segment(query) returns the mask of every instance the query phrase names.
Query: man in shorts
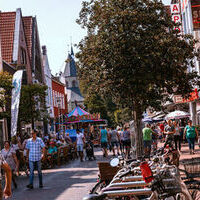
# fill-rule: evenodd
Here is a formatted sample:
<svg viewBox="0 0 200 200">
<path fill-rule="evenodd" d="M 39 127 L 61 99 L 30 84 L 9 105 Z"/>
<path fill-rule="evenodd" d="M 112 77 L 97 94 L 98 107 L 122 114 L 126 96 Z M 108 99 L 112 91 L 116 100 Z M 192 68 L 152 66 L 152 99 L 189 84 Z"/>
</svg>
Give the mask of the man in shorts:
<svg viewBox="0 0 200 200">
<path fill-rule="evenodd" d="M 113 156 L 115 156 L 115 146 L 117 150 L 117 154 L 120 155 L 119 152 L 119 140 L 120 140 L 118 132 L 113 128 L 115 127 L 112 127 L 110 133 L 109 134 L 111 145 L 112 150 L 113 152 Z"/>
<path fill-rule="evenodd" d="M 144 149 L 145 157 L 150 158 L 151 149 L 152 141 L 152 136 L 153 132 L 152 129 L 151 129 L 149 124 L 145 124 L 145 129 L 144 127 L 142 131 L 143 133 L 143 139 Z"/>
<path fill-rule="evenodd" d="M 79 131 L 81 130 L 77 130 L 77 140 L 76 138 L 77 150 L 79 154 L 80 160 L 82 163 L 83 161 L 83 146 L 85 142 L 84 134 Z"/>
<path fill-rule="evenodd" d="M 108 155 L 107 151 L 108 143 L 108 133 L 106 129 L 105 128 L 101 128 L 103 129 L 100 129 L 100 138 L 99 139 L 101 143 L 101 147 L 103 152 L 103 157 L 107 157 Z"/>
<path fill-rule="evenodd" d="M 125 149 L 125 157 L 128 159 L 130 156 L 131 140 L 130 139 L 130 131 L 128 125 L 126 125 L 124 126 L 123 137 L 124 141 L 123 142 Z"/>
<path fill-rule="evenodd" d="M 2 167 L 5 172 L 5 187 L 3 192 L 2 189 L 1 179 L 2 177 L 0 172 L 0 200 L 2 200 L 4 196 L 5 200 L 6 199 L 10 197 L 11 197 L 11 189 L 12 177 L 12 173 L 11 169 L 7 163 L 6 162 L 4 158 L 0 152 L 0 167 Z"/>
</svg>

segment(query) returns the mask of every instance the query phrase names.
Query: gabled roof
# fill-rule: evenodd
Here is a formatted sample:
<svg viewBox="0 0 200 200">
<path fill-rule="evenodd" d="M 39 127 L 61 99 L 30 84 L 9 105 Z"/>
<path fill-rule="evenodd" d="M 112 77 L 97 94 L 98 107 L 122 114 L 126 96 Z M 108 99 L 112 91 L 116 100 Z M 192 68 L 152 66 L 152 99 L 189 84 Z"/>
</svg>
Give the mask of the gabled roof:
<svg viewBox="0 0 200 200">
<path fill-rule="evenodd" d="M 32 29 L 33 17 L 31 16 L 25 16 L 27 17 L 22 17 L 23 22 L 24 26 L 24 29 L 26 41 L 29 55 L 31 60 L 32 58 Z"/>
<path fill-rule="evenodd" d="M 16 12 L 0 12 L 0 31 L 1 41 L 2 59 L 4 60 L 8 63 L 12 63 L 13 50 L 14 36 L 15 26 Z"/>
</svg>

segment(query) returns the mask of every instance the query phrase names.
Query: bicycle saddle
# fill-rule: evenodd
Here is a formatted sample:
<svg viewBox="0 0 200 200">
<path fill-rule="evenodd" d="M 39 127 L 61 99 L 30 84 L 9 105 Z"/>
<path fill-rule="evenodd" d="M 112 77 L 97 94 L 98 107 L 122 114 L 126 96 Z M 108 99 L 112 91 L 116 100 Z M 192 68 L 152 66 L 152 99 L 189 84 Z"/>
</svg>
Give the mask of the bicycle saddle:
<svg viewBox="0 0 200 200">
<path fill-rule="evenodd" d="M 99 194 L 101 195 L 95 194 L 89 194 L 89 195 L 83 198 L 83 200 L 104 200 L 107 195 L 105 194 Z"/>
</svg>

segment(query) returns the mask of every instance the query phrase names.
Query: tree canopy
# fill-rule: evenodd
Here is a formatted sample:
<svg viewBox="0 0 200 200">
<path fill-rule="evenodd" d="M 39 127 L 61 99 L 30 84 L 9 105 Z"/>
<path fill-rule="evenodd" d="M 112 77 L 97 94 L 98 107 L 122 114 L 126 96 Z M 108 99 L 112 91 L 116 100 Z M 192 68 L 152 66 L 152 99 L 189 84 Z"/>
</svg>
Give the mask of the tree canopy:
<svg viewBox="0 0 200 200">
<path fill-rule="evenodd" d="M 38 84 L 34 84 L 30 85 L 23 85 L 21 91 L 20 103 L 19 110 L 19 121 L 22 122 L 28 123 L 32 123 L 32 126 L 34 126 L 34 121 L 40 121 L 48 117 L 46 106 L 46 102 L 45 99 L 47 86 L 45 86 Z"/>
<path fill-rule="evenodd" d="M 6 110 L 6 106 L 8 105 L 11 100 L 12 81 L 12 75 L 11 75 L 6 72 L 0 72 L 0 119 L 8 117 L 10 114 L 10 109 Z"/>
<path fill-rule="evenodd" d="M 91 0 L 88 2 L 84 2 L 77 21 L 88 33 L 86 37 L 80 42 L 78 46 L 80 50 L 77 55 L 81 72 L 81 76 L 89 81 L 100 92 L 112 96 L 113 100 L 129 108 L 133 111 L 136 131 L 136 138 L 138 151 L 138 155 L 142 155 L 142 151 L 141 147 L 142 137 L 140 126 L 142 114 L 148 106 L 157 107 L 163 102 L 167 100 L 170 94 L 176 93 L 186 95 L 190 93 L 199 80 L 196 72 L 192 71 L 188 72 L 188 66 L 194 67 L 193 58 L 195 57 L 194 46 L 195 42 L 191 36 L 184 36 L 178 33 L 174 28 L 175 24 L 167 13 L 164 6 L 160 0 L 97 0 Z"/>
</svg>

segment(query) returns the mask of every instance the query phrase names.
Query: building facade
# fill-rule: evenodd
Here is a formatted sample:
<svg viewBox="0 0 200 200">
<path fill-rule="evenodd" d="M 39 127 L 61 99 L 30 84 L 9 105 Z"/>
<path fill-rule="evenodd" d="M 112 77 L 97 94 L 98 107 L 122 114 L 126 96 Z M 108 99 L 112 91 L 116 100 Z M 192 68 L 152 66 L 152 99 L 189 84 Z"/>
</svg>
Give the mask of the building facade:
<svg viewBox="0 0 200 200">
<path fill-rule="evenodd" d="M 51 131 L 56 132 L 60 130 L 65 130 L 65 125 L 63 124 L 65 116 L 68 112 L 67 99 L 67 97 L 65 93 L 65 85 L 59 81 L 59 78 L 57 77 L 52 76 L 52 98 L 53 102 L 54 118 L 54 127 L 51 123 Z"/>
<path fill-rule="evenodd" d="M 73 49 L 71 49 L 71 53 L 68 54 L 68 57 L 64 64 L 64 65 L 59 74 L 59 78 L 62 83 L 65 84 L 66 88 L 67 99 L 68 107 L 68 111 L 70 112 L 77 106 L 75 105 L 83 106 L 84 104 L 84 99 L 80 91 L 79 85 L 79 81 L 78 79 L 76 65 L 75 63 Z"/>
<path fill-rule="evenodd" d="M 46 106 L 48 110 L 48 114 L 50 118 L 48 123 L 46 124 L 46 128 L 45 132 L 48 133 L 50 133 L 51 129 L 51 124 L 53 124 L 54 116 L 53 100 L 52 93 L 52 78 L 51 71 L 49 65 L 48 59 L 46 46 L 42 46 L 42 58 L 43 66 L 44 70 L 45 84 L 46 85 L 48 89 L 47 88 L 46 102 Z"/>
<path fill-rule="evenodd" d="M 189 34 L 193 35 L 195 39 L 199 40 L 200 38 L 200 1 L 198 0 L 180 0 L 179 2 L 181 13 L 182 23 L 181 30 L 183 33 L 184 34 Z M 199 98 L 193 101 L 189 102 L 190 112 L 191 118 L 194 124 L 198 124 L 200 123 L 200 119 L 199 118 L 198 113 L 200 110 L 200 103 Z M 199 74 L 200 74 L 200 70 L 199 65 L 200 67 L 199 59 L 197 58 L 194 59 L 195 68 L 191 68 L 191 66 L 188 66 L 188 70 L 190 73 L 193 69 L 194 70 Z M 196 49 L 199 49 L 200 45 L 199 41 L 195 46 Z"/>
</svg>

